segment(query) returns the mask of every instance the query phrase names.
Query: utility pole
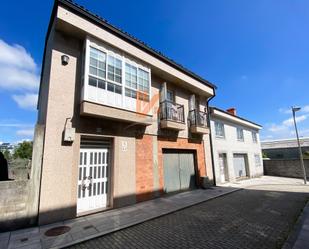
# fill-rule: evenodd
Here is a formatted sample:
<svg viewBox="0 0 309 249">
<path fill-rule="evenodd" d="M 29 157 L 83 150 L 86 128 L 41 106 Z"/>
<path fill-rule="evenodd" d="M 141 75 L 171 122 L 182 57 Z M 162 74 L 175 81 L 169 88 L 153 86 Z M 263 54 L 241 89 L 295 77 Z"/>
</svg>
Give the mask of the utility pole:
<svg viewBox="0 0 309 249">
<path fill-rule="evenodd" d="M 296 122 L 295 113 L 300 110 L 302 109 L 299 107 L 292 107 L 293 118 L 294 122 L 295 129 L 297 140 L 299 151 L 301 167 L 302 167 L 304 182 L 304 184 L 307 184 L 306 172 L 304 164 L 303 156 L 300 143 L 299 138 L 297 126 Z"/>
</svg>

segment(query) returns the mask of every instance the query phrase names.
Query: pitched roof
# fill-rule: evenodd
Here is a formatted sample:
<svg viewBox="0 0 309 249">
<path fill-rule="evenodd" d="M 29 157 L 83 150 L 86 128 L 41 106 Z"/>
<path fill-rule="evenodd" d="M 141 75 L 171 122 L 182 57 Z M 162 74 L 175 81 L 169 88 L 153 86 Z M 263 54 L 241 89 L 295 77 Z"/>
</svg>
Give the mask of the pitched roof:
<svg viewBox="0 0 309 249">
<path fill-rule="evenodd" d="M 235 118 L 236 118 L 240 120 L 248 122 L 256 126 L 258 126 L 262 128 L 262 126 L 258 124 L 244 118 L 240 117 L 236 115 L 234 115 L 224 110 L 220 109 L 216 107 L 210 107 L 211 112 L 212 114 L 212 110 L 216 110 L 223 113 Z"/>
<path fill-rule="evenodd" d="M 115 26 L 109 23 L 109 22 L 98 15 L 93 13 L 87 9 L 80 5 L 70 0 L 55 0 L 54 8 L 59 5 L 63 6 L 67 8 L 76 14 L 83 17 L 89 21 L 98 25 L 117 36 L 123 39 L 139 48 L 157 58 L 191 77 L 195 79 L 212 88 L 216 89 L 217 87 L 213 84 L 177 63 L 160 52 L 152 48 L 148 45 L 135 37 Z M 51 24 L 48 31 L 47 38 L 51 28 Z M 54 10 L 52 15 L 56 13 Z"/>
</svg>

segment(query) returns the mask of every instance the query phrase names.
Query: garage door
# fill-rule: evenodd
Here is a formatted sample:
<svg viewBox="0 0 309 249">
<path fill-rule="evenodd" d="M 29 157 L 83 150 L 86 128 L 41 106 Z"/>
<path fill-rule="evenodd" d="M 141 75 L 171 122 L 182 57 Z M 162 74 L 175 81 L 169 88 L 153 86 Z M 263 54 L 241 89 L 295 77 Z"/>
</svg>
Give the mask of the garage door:
<svg viewBox="0 0 309 249">
<path fill-rule="evenodd" d="M 244 154 L 234 154 L 233 159 L 233 163 L 235 175 L 236 178 L 244 177 L 247 176 L 246 165 L 246 155 Z"/>
<path fill-rule="evenodd" d="M 164 191 L 167 193 L 195 188 L 196 186 L 195 174 L 194 159 L 194 152 L 169 151 L 165 151 L 163 154 L 164 176 Z"/>
</svg>

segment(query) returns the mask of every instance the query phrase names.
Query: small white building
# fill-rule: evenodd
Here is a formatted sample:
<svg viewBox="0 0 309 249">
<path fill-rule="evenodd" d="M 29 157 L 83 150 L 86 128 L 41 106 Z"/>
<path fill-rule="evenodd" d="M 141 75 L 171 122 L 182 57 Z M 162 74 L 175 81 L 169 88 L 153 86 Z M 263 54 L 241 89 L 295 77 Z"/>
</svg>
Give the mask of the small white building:
<svg viewBox="0 0 309 249">
<path fill-rule="evenodd" d="M 232 182 L 240 179 L 256 177 L 263 175 L 263 164 L 261 148 L 259 136 L 259 130 L 263 127 L 243 118 L 236 116 L 236 110 L 232 108 L 226 111 L 213 107 L 210 110 L 210 117 L 214 166 L 215 176 L 217 184 L 228 182 Z"/>
</svg>

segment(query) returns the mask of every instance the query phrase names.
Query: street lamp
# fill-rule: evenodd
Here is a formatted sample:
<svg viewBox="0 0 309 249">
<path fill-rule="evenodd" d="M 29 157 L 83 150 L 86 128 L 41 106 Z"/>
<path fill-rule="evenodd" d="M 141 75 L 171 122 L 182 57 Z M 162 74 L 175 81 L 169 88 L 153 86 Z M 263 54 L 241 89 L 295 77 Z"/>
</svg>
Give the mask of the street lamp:
<svg viewBox="0 0 309 249">
<path fill-rule="evenodd" d="M 306 172 L 304 164 L 302 152 L 300 144 L 298 132 L 296 122 L 295 113 L 300 110 L 302 109 L 299 107 L 291 107 L 292 109 L 294 123 L 296 135 L 298 144 L 300 159 L 302 169 L 303 173 L 304 183 L 305 184 L 307 183 L 306 174 Z"/>
</svg>

